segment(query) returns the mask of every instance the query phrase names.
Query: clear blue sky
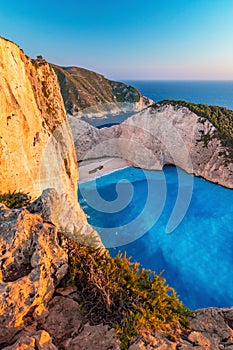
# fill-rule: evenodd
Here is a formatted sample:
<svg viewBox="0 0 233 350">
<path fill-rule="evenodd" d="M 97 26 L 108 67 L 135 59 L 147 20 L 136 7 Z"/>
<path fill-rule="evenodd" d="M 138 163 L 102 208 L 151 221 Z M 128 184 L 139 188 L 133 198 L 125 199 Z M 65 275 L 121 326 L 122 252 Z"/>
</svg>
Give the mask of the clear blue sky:
<svg viewBox="0 0 233 350">
<path fill-rule="evenodd" d="M 226 79 L 233 80 L 233 0 L 120 0 L 114 1 L 108 0 L 40 0 L 36 1 L 28 0 L 0 0 L 0 35 L 16 42 L 31 58 L 41 54 L 49 61 L 64 66 L 74 65 L 84 67 L 102 73 L 109 78 L 120 79 Z"/>
</svg>

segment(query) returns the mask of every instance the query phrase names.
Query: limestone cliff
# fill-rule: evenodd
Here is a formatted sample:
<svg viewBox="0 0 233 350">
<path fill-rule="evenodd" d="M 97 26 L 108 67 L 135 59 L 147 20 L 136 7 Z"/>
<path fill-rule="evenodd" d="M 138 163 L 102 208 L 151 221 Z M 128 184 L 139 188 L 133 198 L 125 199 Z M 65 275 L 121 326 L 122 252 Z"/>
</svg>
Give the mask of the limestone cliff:
<svg viewBox="0 0 233 350">
<path fill-rule="evenodd" d="M 34 198 L 39 197 L 44 189 L 53 188 L 57 196 L 56 201 L 61 203 L 60 219 L 53 223 L 63 230 L 67 230 L 71 233 L 81 233 L 90 234 L 94 231 L 87 223 L 84 215 L 77 202 L 77 191 L 78 169 L 73 141 L 56 75 L 50 65 L 42 59 L 30 60 L 17 45 L 0 37 L 0 116 L 1 120 L 0 129 L 0 192 L 27 191 Z"/>
<path fill-rule="evenodd" d="M 71 115 L 76 115 L 79 117 L 85 116 L 90 117 L 94 115 L 98 117 L 108 113 L 117 114 L 121 112 L 138 111 L 153 103 L 153 101 L 141 95 L 137 89 L 120 82 L 113 81 L 106 79 L 103 75 L 78 67 L 61 67 L 56 65 L 52 65 L 57 75 L 67 113 Z"/>
<path fill-rule="evenodd" d="M 68 125 L 56 77 L 50 65 L 45 62 L 33 62 L 25 56 L 18 46 L 1 38 L 0 43 L 0 83 L 1 87 L 0 96 L 1 135 L 0 144 L 0 157 L 1 161 L 0 176 L 0 190 L 21 190 L 29 192 L 33 196 L 37 197 L 45 187 L 56 187 L 60 191 L 66 190 L 75 192 L 78 175 L 74 151 L 72 147 L 72 139 Z M 56 183 L 57 171 L 60 167 L 63 175 L 58 177 L 63 184 Z M 54 148 L 58 148 L 56 153 L 47 154 L 49 144 Z M 57 170 L 51 168 L 57 162 L 58 166 Z M 52 158 L 46 159 L 49 155 Z"/>
<path fill-rule="evenodd" d="M 163 105 L 156 105 L 134 115 L 121 124 L 110 128 L 97 129 L 85 124 L 81 121 L 71 118 L 70 124 L 73 131 L 78 160 L 96 158 L 106 156 L 124 158 L 134 165 L 145 169 L 160 170 L 167 164 L 173 164 L 183 169 L 187 172 L 204 178 L 208 180 L 233 189 L 233 166 L 230 148 L 222 142 L 222 137 L 220 131 L 215 127 L 211 121 L 192 112 L 186 107 L 178 106 L 174 106 L 168 103 Z"/>
</svg>

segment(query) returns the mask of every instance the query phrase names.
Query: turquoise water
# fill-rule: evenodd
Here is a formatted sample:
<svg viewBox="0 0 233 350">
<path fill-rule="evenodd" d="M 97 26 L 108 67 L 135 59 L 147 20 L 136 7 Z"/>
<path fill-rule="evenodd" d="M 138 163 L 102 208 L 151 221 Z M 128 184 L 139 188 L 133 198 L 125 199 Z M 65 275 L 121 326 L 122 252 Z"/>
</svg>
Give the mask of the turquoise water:
<svg viewBox="0 0 233 350">
<path fill-rule="evenodd" d="M 93 181 L 85 183 L 79 185 L 79 200 L 92 225 L 96 227 L 101 236 L 104 243 L 109 249 L 113 257 L 119 250 L 126 251 L 128 256 L 132 256 L 132 261 L 139 261 L 143 267 L 152 269 L 158 273 L 164 269 L 163 275 L 167 280 L 168 284 L 174 288 L 182 301 L 192 309 L 207 307 L 228 307 L 233 305 L 233 191 L 187 174 L 181 170 L 171 166 L 166 166 L 163 172 L 153 171 L 145 171 L 131 167 L 110 174 Z"/>
</svg>

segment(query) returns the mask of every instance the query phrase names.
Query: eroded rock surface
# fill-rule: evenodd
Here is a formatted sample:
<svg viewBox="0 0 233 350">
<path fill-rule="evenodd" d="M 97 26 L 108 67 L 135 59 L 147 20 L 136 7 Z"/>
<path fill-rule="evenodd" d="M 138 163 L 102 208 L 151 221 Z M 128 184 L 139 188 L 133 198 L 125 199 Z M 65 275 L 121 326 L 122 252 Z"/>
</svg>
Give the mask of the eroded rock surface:
<svg viewBox="0 0 233 350">
<path fill-rule="evenodd" d="M 0 284 L 0 344 L 5 342 L 24 326 L 27 317 L 33 314 L 35 318 L 40 316 L 44 310 L 46 304 L 52 297 L 56 286 L 66 273 L 68 268 L 67 263 L 68 259 L 66 254 L 59 245 L 57 239 L 57 231 L 54 225 L 43 222 L 41 215 L 31 214 L 26 209 L 8 210 L 5 206 L 0 206 L 0 261 L 1 265 Z"/>
<path fill-rule="evenodd" d="M 94 229 L 87 223 L 85 214 L 78 209 L 76 201 L 72 201 L 70 197 L 65 193 L 61 195 L 54 189 L 46 189 L 39 198 L 32 203 L 28 206 L 28 210 L 33 213 L 37 213 L 42 215 L 44 221 L 52 223 L 56 226 L 58 230 L 67 236 L 74 241 L 81 244 L 97 247 L 103 247 L 100 237 Z"/>
<path fill-rule="evenodd" d="M 43 323 L 43 327 L 53 338 L 56 344 L 61 344 L 65 340 L 75 336 L 79 334 L 83 326 L 84 320 L 82 315 L 80 311 L 80 307 L 78 303 L 71 299 L 65 297 L 59 296 L 55 296 L 50 302 L 48 306 L 48 315 Z"/>
<path fill-rule="evenodd" d="M 83 329 L 81 333 L 76 337 L 71 339 L 71 338 L 64 342 L 64 350 L 85 350 L 89 349 L 98 350 L 120 350 L 120 342 L 116 338 L 114 329 L 109 329 L 108 326 L 101 325 L 93 326 L 86 324 Z"/>
<path fill-rule="evenodd" d="M 35 332 L 34 334 L 26 335 L 22 336 L 12 345 L 2 348 L 4 350 L 57 350 L 57 348 L 52 342 L 52 340 L 50 336 L 46 331 L 42 330 L 42 331 Z"/>
</svg>

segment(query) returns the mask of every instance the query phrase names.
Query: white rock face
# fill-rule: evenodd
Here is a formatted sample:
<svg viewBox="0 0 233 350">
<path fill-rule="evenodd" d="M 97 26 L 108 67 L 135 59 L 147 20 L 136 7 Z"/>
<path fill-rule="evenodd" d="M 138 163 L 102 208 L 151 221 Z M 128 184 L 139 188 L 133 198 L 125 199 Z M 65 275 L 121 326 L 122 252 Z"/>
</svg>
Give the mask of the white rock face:
<svg viewBox="0 0 233 350">
<path fill-rule="evenodd" d="M 212 182 L 220 184 L 229 188 L 233 188 L 233 166 L 232 161 L 227 159 L 223 153 L 228 151 L 222 146 L 218 136 L 218 130 L 207 119 L 199 117 L 188 109 L 183 107 L 178 108 L 170 105 L 167 105 L 162 107 L 156 108 L 151 107 L 129 118 L 120 125 L 109 128 L 97 129 L 83 122 L 73 119 L 70 124 L 74 137 L 77 157 L 79 160 L 84 159 L 93 159 L 106 156 L 115 157 L 121 157 L 127 160 L 134 165 L 145 169 L 160 170 L 167 164 L 173 164 L 183 169 L 188 173 L 200 176 Z"/>
</svg>

